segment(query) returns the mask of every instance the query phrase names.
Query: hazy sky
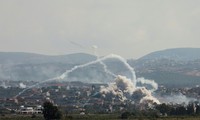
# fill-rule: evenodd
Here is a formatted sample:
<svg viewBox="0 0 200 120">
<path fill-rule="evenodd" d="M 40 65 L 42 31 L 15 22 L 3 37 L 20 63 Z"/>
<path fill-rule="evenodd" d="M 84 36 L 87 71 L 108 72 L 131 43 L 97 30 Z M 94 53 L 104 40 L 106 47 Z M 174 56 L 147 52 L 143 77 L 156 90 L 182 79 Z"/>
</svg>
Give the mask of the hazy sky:
<svg viewBox="0 0 200 120">
<path fill-rule="evenodd" d="M 68 54 L 68 53 L 81 52 L 93 53 L 92 45 L 98 46 L 97 52 L 101 55 L 106 55 L 112 53 L 118 54 L 127 58 L 137 58 L 153 51 L 169 48 L 184 47 L 200 47 L 200 0 L 0 0 L 0 51 L 30 52 L 53 55 Z"/>
</svg>

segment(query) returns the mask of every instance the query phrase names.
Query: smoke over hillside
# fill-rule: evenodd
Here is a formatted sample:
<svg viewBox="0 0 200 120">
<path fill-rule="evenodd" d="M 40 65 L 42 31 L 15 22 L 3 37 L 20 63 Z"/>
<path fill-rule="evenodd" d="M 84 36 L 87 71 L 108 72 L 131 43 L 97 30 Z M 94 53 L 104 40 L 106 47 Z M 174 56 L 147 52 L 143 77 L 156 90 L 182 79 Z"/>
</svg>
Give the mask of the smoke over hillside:
<svg viewBox="0 0 200 120">
<path fill-rule="evenodd" d="M 102 86 L 100 90 L 100 92 L 105 98 L 108 97 L 118 98 L 122 102 L 127 100 L 131 101 L 130 100 L 138 104 L 149 103 L 155 103 L 160 104 L 159 100 L 153 96 L 152 96 L 151 92 L 144 87 L 140 87 L 134 86 L 134 85 L 131 81 L 131 80 L 126 78 L 125 76 L 120 76 L 120 75 L 115 79 L 114 83 L 111 84 L 107 87 Z"/>
<path fill-rule="evenodd" d="M 127 61 L 127 60 L 118 55 L 110 54 L 110 55 L 102 57 L 89 56 L 89 58 L 83 56 L 83 60 L 79 57 L 75 55 L 71 55 L 68 59 L 72 62 L 64 62 L 65 57 L 55 64 L 53 61 L 56 61 L 53 59 L 47 60 L 45 64 L 41 63 L 36 63 L 40 60 L 36 56 L 37 62 L 30 61 L 24 61 L 26 64 L 19 63 L 15 64 L 10 64 L 13 62 L 11 61 L 8 63 L 8 60 L 4 66 L 3 62 L 0 66 L 0 77 L 6 77 L 3 79 L 10 79 L 14 78 L 16 81 L 17 79 L 24 80 L 32 80 L 37 79 L 41 81 L 36 84 L 32 85 L 26 85 L 22 83 L 19 84 L 19 87 L 23 89 L 22 91 L 18 93 L 15 97 L 19 96 L 28 90 L 35 87 L 47 82 L 54 81 L 69 81 L 67 82 L 75 81 L 79 81 L 87 83 L 104 83 L 108 84 L 108 87 L 102 86 L 99 92 L 105 99 L 109 98 L 121 101 L 122 102 L 128 101 L 132 101 L 132 103 L 143 104 L 155 103 L 159 104 L 165 102 L 162 97 L 158 96 L 155 97 L 155 92 L 158 88 L 158 84 L 154 80 L 150 80 L 143 78 L 137 78 L 135 72 L 133 68 Z M 171 98 L 167 96 L 165 98 L 170 101 L 173 97 Z M 19 73 L 11 72 L 13 71 L 17 71 L 21 73 Z M 1 85 L 5 87 L 4 83 Z M 46 55 L 42 57 L 47 57 Z M 25 79 L 20 79 L 22 77 Z M 183 97 L 187 99 L 184 95 Z M 38 75 L 40 76 L 38 79 Z M 176 101 L 172 101 L 176 103 Z M 96 47 L 93 48 L 96 49 Z M 23 68 L 23 70 L 20 69 Z"/>
</svg>

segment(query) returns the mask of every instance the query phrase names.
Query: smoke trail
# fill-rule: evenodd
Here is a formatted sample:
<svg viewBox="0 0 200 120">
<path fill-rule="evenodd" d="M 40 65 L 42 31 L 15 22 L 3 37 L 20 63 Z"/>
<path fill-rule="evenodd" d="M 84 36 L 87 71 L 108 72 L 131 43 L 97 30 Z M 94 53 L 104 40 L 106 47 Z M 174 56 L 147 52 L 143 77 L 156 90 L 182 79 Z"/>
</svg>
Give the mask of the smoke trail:
<svg viewBox="0 0 200 120">
<path fill-rule="evenodd" d="M 106 67 L 106 63 L 105 65 L 101 60 L 100 63 L 102 65 L 105 72 L 115 78 L 117 75 L 108 70 L 107 65 Z"/>
<path fill-rule="evenodd" d="M 79 47 L 80 48 L 85 49 L 86 47 L 78 43 L 73 41 L 69 41 L 70 43 L 74 45 Z"/>
<path fill-rule="evenodd" d="M 30 89 L 43 83 L 56 80 L 63 80 L 63 79 L 68 77 L 68 74 L 76 70 L 77 69 L 86 67 L 93 64 L 99 63 L 105 60 L 113 58 L 111 59 L 117 59 L 123 63 L 127 68 L 128 69 L 129 69 L 132 75 L 132 78 L 134 86 L 136 85 L 136 80 L 135 82 L 136 78 L 135 73 L 132 67 L 127 63 L 125 59 L 118 55 L 110 54 L 110 55 L 100 58 L 96 60 L 82 65 L 74 66 L 72 69 L 68 70 L 61 75 L 57 77 L 45 80 L 34 85 L 28 87 L 19 93 L 17 93 L 19 94 L 14 97 L 17 97 L 21 95 L 21 94 Z M 105 66 L 104 68 L 107 72 L 108 73 L 112 75 L 112 73 L 107 70 L 107 68 L 105 64 L 104 65 Z M 113 76 L 117 76 L 115 75 L 113 74 Z"/>
<path fill-rule="evenodd" d="M 132 67 L 127 63 L 125 59 L 118 55 L 110 54 L 110 55 L 100 58 L 96 60 L 82 65 L 74 66 L 72 69 L 68 70 L 60 76 L 56 78 L 59 79 L 65 79 L 63 78 L 67 77 L 68 74 L 74 71 L 79 68 L 83 68 L 93 64 L 99 63 L 105 60 L 110 59 L 112 58 L 117 59 L 123 63 L 131 73 L 132 75 L 132 80 L 134 80 L 134 86 L 136 81 L 136 78 L 135 73 Z M 104 65 L 106 66 L 105 63 Z M 115 76 L 117 75 L 112 75 Z"/>
<path fill-rule="evenodd" d="M 48 79 L 35 84 L 31 86 L 29 86 L 25 89 L 20 92 L 15 96 L 13 97 L 16 98 L 22 94 L 26 91 L 39 85 L 46 82 L 57 80 L 57 76 L 56 78 Z"/>
<path fill-rule="evenodd" d="M 127 63 L 126 59 L 125 59 L 122 57 L 118 55 L 112 54 L 111 55 L 112 57 L 116 59 L 117 59 L 122 62 L 131 73 L 132 74 L 132 78 L 131 78 L 133 81 L 134 87 L 136 84 L 136 75 L 134 69 Z"/>
<path fill-rule="evenodd" d="M 116 75 L 112 72 L 109 70 L 108 69 L 106 64 L 101 60 L 98 62 L 103 66 L 103 70 L 108 74 L 115 78 L 116 78 L 117 75 Z M 94 55 L 96 56 L 97 60 L 100 59 L 97 53 L 97 48 L 99 48 L 95 45 L 92 46 L 92 47 L 94 51 Z"/>
<path fill-rule="evenodd" d="M 139 78 L 138 77 L 137 82 L 139 82 L 143 84 L 148 84 L 152 86 L 153 88 L 153 89 L 149 90 L 153 92 L 157 90 L 158 88 L 158 84 L 153 80 L 148 80 L 143 78 Z"/>
</svg>

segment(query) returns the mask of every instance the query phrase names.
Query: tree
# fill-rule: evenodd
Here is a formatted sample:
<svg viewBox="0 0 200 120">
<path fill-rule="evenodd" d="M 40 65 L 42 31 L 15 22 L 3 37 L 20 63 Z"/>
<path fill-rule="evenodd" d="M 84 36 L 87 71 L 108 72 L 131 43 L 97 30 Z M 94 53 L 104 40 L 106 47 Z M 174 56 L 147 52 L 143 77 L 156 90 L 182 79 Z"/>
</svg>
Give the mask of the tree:
<svg viewBox="0 0 200 120">
<path fill-rule="evenodd" d="M 171 107 L 168 105 L 164 103 L 156 106 L 157 110 L 161 111 L 159 112 L 162 113 L 162 115 L 169 114 L 171 110 Z"/>
<path fill-rule="evenodd" d="M 128 118 L 131 114 L 128 112 L 123 112 L 121 115 L 121 119 L 128 119 Z"/>
<path fill-rule="evenodd" d="M 62 115 L 61 111 L 59 111 L 58 107 L 53 105 L 51 102 L 44 102 L 43 107 L 44 108 L 43 111 L 43 115 L 45 119 L 46 120 L 61 119 Z"/>
<path fill-rule="evenodd" d="M 200 115 L 200 106 L 198 105 L 196 105 L 196 114 Z"/>
<path fill-rule="evenodd" d="M 195 114 L 196 110 L 195 112 L 195 104 L 193 103 L 189 103 L 187 106 L 187 111 L 189 115 Z"/>
</svg>

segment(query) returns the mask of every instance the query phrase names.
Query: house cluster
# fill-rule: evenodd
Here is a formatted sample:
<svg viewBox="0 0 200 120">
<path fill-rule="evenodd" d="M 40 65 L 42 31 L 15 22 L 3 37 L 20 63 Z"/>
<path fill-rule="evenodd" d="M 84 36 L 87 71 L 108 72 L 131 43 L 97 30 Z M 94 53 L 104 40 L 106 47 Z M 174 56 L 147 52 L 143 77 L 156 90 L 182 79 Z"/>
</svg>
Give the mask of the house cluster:
<svg viewBox="0 0 200 120">
<path fill-rule="evenodd" d="M 30 107 L 20 106 L 19 111 L 18 109 L 18 113 L 23 114 L 42 114 L 43 107 L 40 105 L 32 107 Z"/>
<path fill-rule="evenodd" d="M 98 113 L 119 112 L 137 107 L 137 105 L 134 106 L 131 102 L 132 101 L 127 101 L 127 103 L 123 103 L 119 101 L 115 98 L 110 97 L 106 98 L 102 96 L 99 92 L 100 88 L 103 84 L 89 84 L 78 82 L 73 82 L 69 83 L 65 82 L 61 83 L 55 83 L 51 82 L 53 83 L 47 83 L 42 86 L 30 89 L 25 92 L 19 96 L 15 98 L 11 97 L 5 98 L 5 94 L 3 93 L 7 93 L 13 96 L 15 96 L 11 94 L 17 94 L 12 92 L 20 91 L 24 89 L 19 90 L 19 88 L 10 88 L 8 89 L 0 88 L 0 108 L 4 109 L 4 108 L 10 111 L 15 111 L 16 113 L 23 114 L 38 114 L 42 113 L 42 105 L 46 100 L 50 101 L 56 105 L 61 106 L 63 110 L 69 113 L 77 113 L 81 114 L 88 113 Z M 199 90 L 200 92 L 200 87 L 198 87 L 191 89 L 170 89 L 163 86 L 160 86 L 157 92 L 157 94 L 161 96 L 166 94 L 171 95 L 174 93 L 181 93 L 184 95 L 194 95 L 191 97 L 195 97 L 198 99 L 200 95 Z"/>
</svg>

